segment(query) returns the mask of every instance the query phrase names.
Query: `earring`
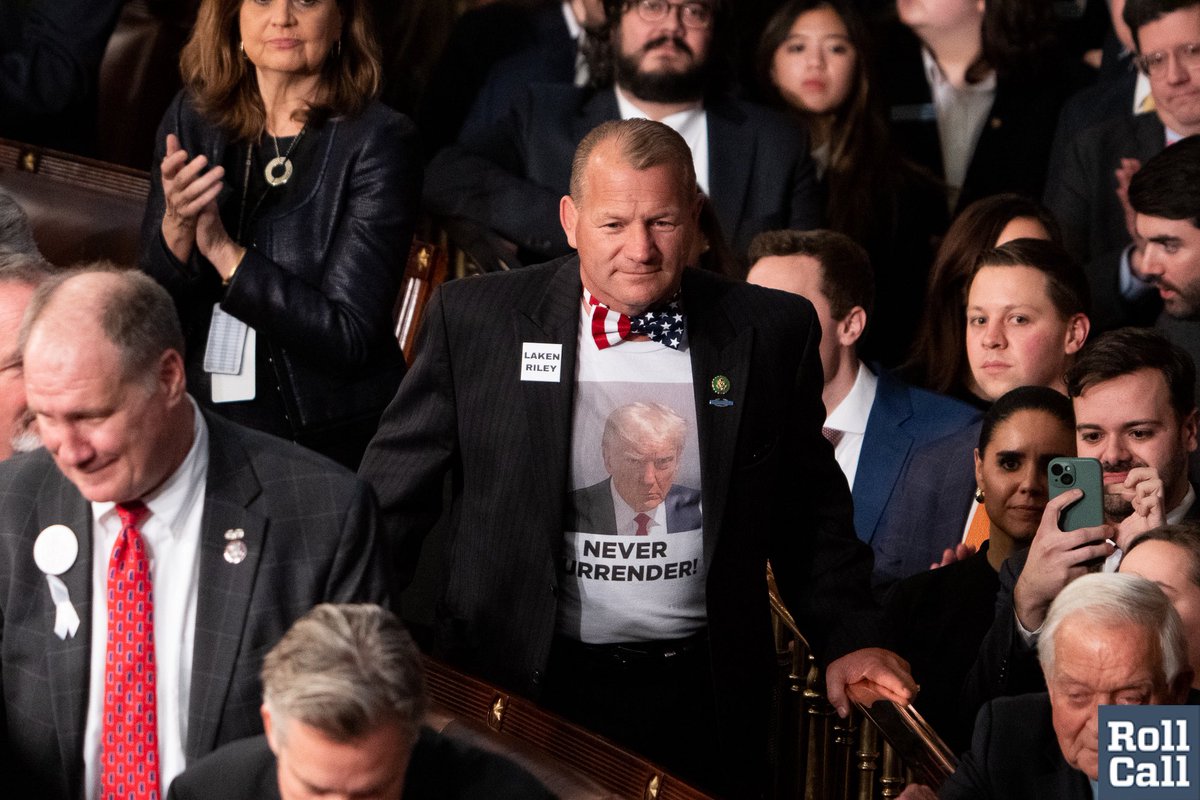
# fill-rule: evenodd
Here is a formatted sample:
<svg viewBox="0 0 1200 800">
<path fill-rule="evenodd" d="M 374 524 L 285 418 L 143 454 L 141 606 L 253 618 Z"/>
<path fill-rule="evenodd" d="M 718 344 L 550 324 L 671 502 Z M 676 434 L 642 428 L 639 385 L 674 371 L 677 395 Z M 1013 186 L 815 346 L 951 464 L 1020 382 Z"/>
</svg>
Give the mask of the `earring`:
<svg viewBox="0 0 1200 800">
<path fill-rule="evenodd" d="M 340 38 L 335 42 L 334 55 L 336 57 L 340 57 L 342 48 L 342 42 Z"/>
<path fill-rule="evenodd" d="M 980 504 L 983 504 L 985 501 L 983 490 L 977 487 L 974 497 L 975 501 Z"/>
<path fill-rule="evenodd" d="M 239 53 L 242 59 L 247 59 L 244 47 L 244 42 L 240 40 L 238 45 Z"/>
</svg>

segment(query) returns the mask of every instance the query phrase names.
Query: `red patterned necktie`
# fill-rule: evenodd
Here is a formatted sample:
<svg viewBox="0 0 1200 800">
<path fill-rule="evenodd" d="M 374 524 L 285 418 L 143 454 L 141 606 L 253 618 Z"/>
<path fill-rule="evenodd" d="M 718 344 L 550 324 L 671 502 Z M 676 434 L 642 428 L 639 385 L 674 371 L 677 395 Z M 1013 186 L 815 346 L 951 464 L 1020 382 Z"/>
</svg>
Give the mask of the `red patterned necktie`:
<svg viewBox="0 0 1200 800">
<path fill-rule="evenodd" d="M 103 800 L 156 800 L 160 799 L 157 727 L 152 588 L 149 559 L 138 526 L 150 511 L 140 500 L 116 506 L 122 527 L 110 556 L 107 589 L 108 633 L 105 676 L 101 767 L 101 787 Z"/>
<path fill-rule="evenodd" d="M 822 427 L 822 434 L 827 441 L 835 448 L 836 448 L 846 433 L 844 431 L 827 427 Z"/>
<path fill-rule="evenodd" d="M 634 518 L 637 524 L 636 536 L 647 536 L 649 533 L 648 527 L 651 520 L 651 517 L 644 513 L 638 513 Z"/>
<path fill-rule="evenodd" d="M 639 334 L 647 336 L 650 340 L 677 350 L 682 348 L 686 339 L 686 319 L 677 296 L 663 307 L 646 311 L 634 317 L 629 317 L 606 306 L 585 289 L 583 295 L 591 307 L 591 333 L 598 349 L 604 349 L 618 344 L 632 336 Z"/>
</svg>

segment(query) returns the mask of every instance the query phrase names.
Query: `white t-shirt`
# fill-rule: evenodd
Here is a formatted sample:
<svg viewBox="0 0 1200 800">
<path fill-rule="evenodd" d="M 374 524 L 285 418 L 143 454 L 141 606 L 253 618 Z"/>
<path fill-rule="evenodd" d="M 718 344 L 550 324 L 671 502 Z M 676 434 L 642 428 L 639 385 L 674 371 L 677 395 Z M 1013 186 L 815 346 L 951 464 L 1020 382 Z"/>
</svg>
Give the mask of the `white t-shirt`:
<svg viewBox="0 0 1200 800">
<path fill-rule="evenodd" d="M 690 358 L 686 350 L 678 351 L 650 341 L 628 341 L 600 350 L 590 334 L 590 307 L 581 302 L 569 496 L 566 505 L 558 633 L 590 644 L 678 639 L 694 634 L 706 624 L 705 581 L 700 483 L 700 464 Z M 621 444 L 610 447 L 615 478 L 607 465 L 601 442 L 607 420 L 615 410 L 637 404 L 666 406 L 684 422 L 685 435 L 677 457 L 673 447 L 660 464 Z M 649 447 L 659 457 L 661 448 Z M 636 533 L 644 525 L 645 535 Z"/>
</svg>

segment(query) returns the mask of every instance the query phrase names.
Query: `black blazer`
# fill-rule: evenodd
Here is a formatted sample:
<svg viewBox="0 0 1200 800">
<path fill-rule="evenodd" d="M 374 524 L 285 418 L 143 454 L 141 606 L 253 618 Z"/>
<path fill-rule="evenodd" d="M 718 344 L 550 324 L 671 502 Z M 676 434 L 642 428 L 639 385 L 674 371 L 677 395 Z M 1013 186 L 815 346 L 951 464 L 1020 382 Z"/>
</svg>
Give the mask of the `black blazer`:
<svg viewBox="0 0 1200 800">
<path fill-rule="evenodd" d="M 199 577 L 185 753 L 189 763 L 225 743 L 261 732 L 261 659 L 297 618 L 319 602 L 383 602 L 386 598 L 378 553 L 376 505 L 369 488 L 343 469 L 314 453 L 208 414 L 209 456 L 199 548 Z M 105 635 L 91 630 L 92 548 L 90 505 L 58 470 L 45 450 L 0 463 L 0 625 L 3 655 L 0 665 L 0 769 L 7 795 L 48 800 L 81 800 L 84 796 L 83 737 L 87 711 L 92 635 Z M 30 556 L 38 533 L 51 524 L 66 524 L 79 538 L 79 558 L 62 576 L 81 622 L 76 634 L 63 640 L 54 634 L 55 607 L 45 578 Z M 247 557 L 236 566 L 224 560 L 225 530 L 243 530 Z"/>
<path fill-rule="evenodd" d="M 1057 119 L 1064 100 L 1082 84 L 1082 76 L 1065 64 L 1056 64 L 1031 77 L 998 74 L 994 102 L 969 164 L 955 210 L 955 215 L 973 201 L 1001 192 L 1016 192 L 1037 198 L 1042 194 Z M 905 155 L 941 178 L 944 174 L 936 116 L 921 54 L 921 42 L 910 29 L 898 22 L 887 28 L 880 65 L 883 95 L 890 109 L 893 140 Z"/>
<path fill-rule="evenodd" d="M 549 800 L 554 797 L 539 781 L 515 763 L 506 758 L 423 728 L 413 748 L 401 795 L 404 800 Z M 171 800 L 279 800 L 277 761 L 264 735 L 227 744 L 180 775 L 172 782 L 167 797 Z"/>
<path fill-rule="evenodd" d="M 460 142 L 440 152 L 430 164 L 424 200 L 433 213 L 477 221 L 542 259 L 570 253 L 559 219 L 559 200 L 567 193 L 575 147 L 599 123 L 620 118 L 614 89 L 582 90 L 570 85 L 534 84 L 502 121 L 482 129 L 466 130 Z M 811 229 L 819 226 L 822 215 L 806 133 L 775 112 L 725 96 L 706 99 L 709 143 L 709 194 L 724 235 L 736 253 L 744 255 L 753 236 L 762 231 L 781 228 Z"/>
<path fill-rule="evenodd" d="M 443 478 L 449 473 L 453 490 L 447 560 L 434 620 L 435 651 L 458 666 L 526 695 L 538 696 L 555 634 L 563 547 L 563 512 L 567 494 L 582 285 L 577 257 L 570 257 L 540 266 L 445 284 L 430 302 L 419 339 L 418 356 L 364 458 L 360 473 L 377 488 L 402 581 L 411 577 L 423 538 L 441 514 Z M 875 640 L 873 625 L 851 623 L 854 612 L 872 608 L 868 594 L 869 550 L 852 532 L 850 491 L 820 430 L 824 417 L 816 315 L 806 299 L 687 269 L 683 282 L 700 452 L 709 639 L 719 727 L 728 768 L 761 776 L 775 664 L 765 570 L 770 557 L 784 598 L 822 658 L 832 658 Z M 562 383 L 521 382 L 519 366 L 523 342 L 562 344 Z M 718 374 L 729 378 L 728 405 L 714 405 L 711 381 Z"/>
<path fill-rule="evenodd" d="M 1067 251 L 1085 267 L 1091 291 L 1093 327 L 1101 331 L 1132 324 L 1150 325 L 1161 305 L 1155 292 L 1145 302 L 1130 304 L 1120 296 L 1118 270 L 1121 253 L 1131 242 L 1126 226 L 1123 208 L 1116 194 L 1117 183 L 1114 173 L 1123 158 L 1133 158 L 1145 162 L 1164 149 L 1166 142 L 1165 128 L 1157 115 L 1153 113 L 1125 114 L 1085 129 L 1063 148 L 1061 160 L 1047 185 L 1045 202 L 1059 222 Z"/>
<path fill-rule="evenodd" d="M 1031 798 L 1053 798 L 1057 800 L 1091 800 L 1093 795 L 1087 775 L 1071 766 L 1064 759 L 1052 725 L 1050 699 L 1045 693 L 998 699 L 983 708 L 977 719 L 971 749 L 963 757 L 957 769 L 938 792 L 941 800 L 972 800 L 983 797 L 999 800 L 1027 800 Z"/>
<path fill-rule="evenodd" d="M 226 134 L 199 115 L 182 92 L 169 108 L 159 128 L 150 195 L 142 229 L 142 267 L 171 292 L 184 325 L 189 389 L 199 401 L 221 412 L 222 405 L 211 405 L 210 376 L 202 368 L 213 303 L 257 330 L 265 340 L 270 363 L 258 362 L 258 372 L 269 371 L 282 399 L 284 420 L 271 419 L 264 427 L 287 430 L 298 440 L 314 434 L 334 439 L 340 426 L 372 429 L 404 373 L 404 360 L 392 330 L 392 311 L 407 256 L 418 204 L 421 163 L 411 122 L 376 102 L 357 118 L 335 118 L 308 133 L 312 168 L 295 173 L 279 205 L 255 218 L 250 235 L 253 242 L 229 287 L 223 287 L 215 269 L 196 250 L 187 263 L 180 263 L 167 248 L 160 232 L 165 202 L 159 173 L 167 133 L 174 132 L 189 155 L 205 154 L 211 164 L 224 163 L 231 148 L 244 152 L 244 144 L 230 142 Z M 219 203 L 240 205 L 241 194 L 226 190 Z"/>
</svg>

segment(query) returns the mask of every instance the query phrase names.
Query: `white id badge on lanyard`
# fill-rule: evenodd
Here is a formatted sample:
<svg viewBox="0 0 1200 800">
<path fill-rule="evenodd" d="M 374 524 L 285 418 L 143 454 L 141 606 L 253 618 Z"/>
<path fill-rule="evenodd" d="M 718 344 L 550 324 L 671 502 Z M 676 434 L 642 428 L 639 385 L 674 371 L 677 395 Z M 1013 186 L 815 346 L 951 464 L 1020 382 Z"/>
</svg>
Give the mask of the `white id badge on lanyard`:
<svg viewBox="0 0 1200 800">
<path fill-rule="evenodd" d="M 204 359 L 204 370 L 211 374 L 212 402 L 219 403 L 251 400 L 255 398 L 256 360 L 256 331 L 220 309 L 215 303 Z"/>
</svg>

